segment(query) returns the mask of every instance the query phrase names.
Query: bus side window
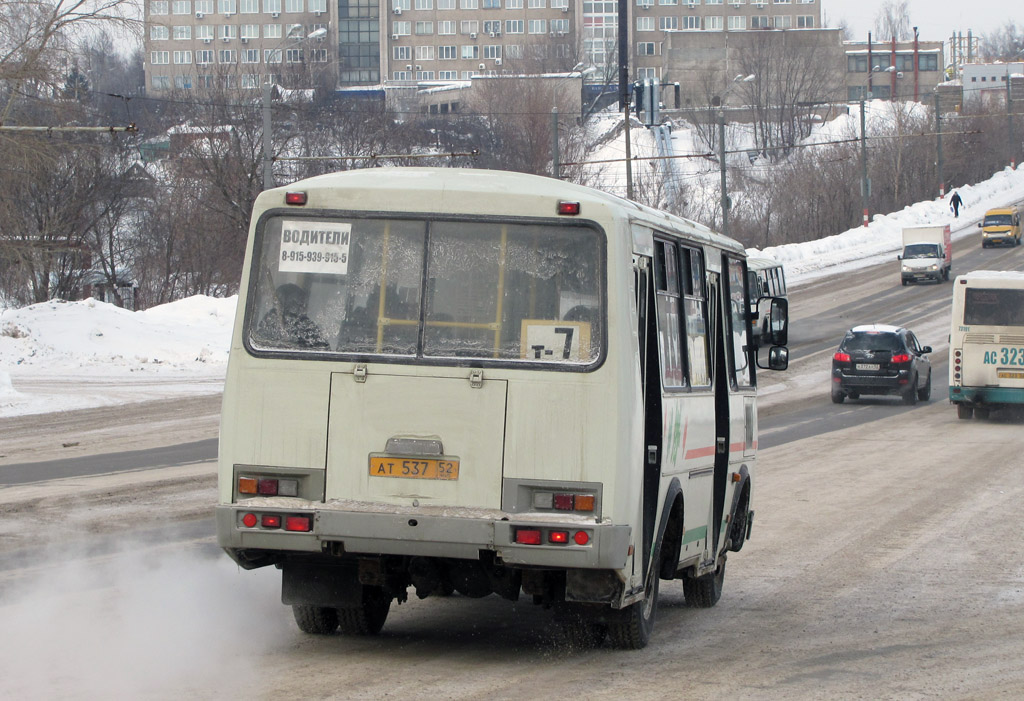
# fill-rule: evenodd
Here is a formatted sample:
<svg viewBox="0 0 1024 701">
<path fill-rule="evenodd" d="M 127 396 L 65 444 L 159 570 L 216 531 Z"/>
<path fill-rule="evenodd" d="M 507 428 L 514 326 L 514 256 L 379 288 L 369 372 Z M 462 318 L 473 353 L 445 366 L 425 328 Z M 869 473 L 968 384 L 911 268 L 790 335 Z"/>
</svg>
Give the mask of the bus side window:
<svg viewBox="0 0 1024 701">
<path fill-rule="evenodd" d="M 685 387 L 681 338 L 679 279 L 676 249 L 675 244 L 663 241 L 655 241 L 655 274 L 659 345 L 661 354 L 662 372 L 664 387 Z"/>
<path fill-rule="evenodd" d="M 691 387 L 705 387 L 710 385 L 710 373 L 709 346 L 707 336 L 707 310 L 704 265 L 701 250 L 680 247 L 680 255 L 682 259 L 685 325 L 686 335 L 686 351 L 688 378 Z"/>
<path fill-rule="evenodd" d="M 749 322 L 749 308 L 746 301 L 744 262 L 725 255 L 727 291 L 729 337 L 728 342 L 731 349 L 733 384 L 740 387 L 753 385 L 753 378 L 750 360 L 751 347 L 747 329 Z"/>
</svg>

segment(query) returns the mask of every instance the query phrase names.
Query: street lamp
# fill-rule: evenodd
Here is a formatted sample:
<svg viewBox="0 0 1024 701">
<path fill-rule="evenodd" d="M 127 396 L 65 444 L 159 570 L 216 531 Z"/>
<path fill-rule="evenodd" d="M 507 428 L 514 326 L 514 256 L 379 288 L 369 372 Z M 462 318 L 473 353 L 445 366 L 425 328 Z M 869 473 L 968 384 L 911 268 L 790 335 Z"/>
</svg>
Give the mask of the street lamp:
<svg viewBox="0 0 1024 701">
<path fill-rule="evenodd" d="M 262 87 L 263 146 L 263 190 L 272 189 L 275 185 L 273 175 L 272 136 L 271 93 L 273 85 L 269 82 L 265 82 Z M 304 37 L 295 37 L 296 32 L 302 30 L 302 25 L 294 25 L 287 33 L 285 40 L 294 38 L 296 40 L 275 50 L 282 53 L 293 46 L 312 39 L 320 39 L 326 36 L 328 32 L 327 27 L 320 27 Z"/>
</svg>

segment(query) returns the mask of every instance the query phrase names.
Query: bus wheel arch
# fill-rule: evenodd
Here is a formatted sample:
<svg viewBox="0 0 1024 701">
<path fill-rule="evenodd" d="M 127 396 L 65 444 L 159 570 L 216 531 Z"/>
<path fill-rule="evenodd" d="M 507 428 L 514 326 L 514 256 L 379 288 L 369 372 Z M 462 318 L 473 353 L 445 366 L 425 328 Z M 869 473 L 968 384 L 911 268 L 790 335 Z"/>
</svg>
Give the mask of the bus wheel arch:
<svg viewBox="0 0 1024 701">
<path fill-rule="evenodd" d="M 674 480 L 673 484 L 678 490 L 670 490 L 663 513 L 662 526 L 659 531 L 659 538 L 661 542 L 660 550 L 659 574 L 660 578 L 668 580 L 676 578 L 678 565 L 681 557 L 684 531 L 684 498 L 681 490 L 678 486 L 678 482 Z"/>
<path fill-rule="evenodd" d="M 744 474 L 740 488 L 735 491 L 737 495 L 730 518 L 729 535 L 727 549 L 733 552 L 740 552 L 750 532 L 751 521 L 750 502 L 750 477 Z"/>
</svg>

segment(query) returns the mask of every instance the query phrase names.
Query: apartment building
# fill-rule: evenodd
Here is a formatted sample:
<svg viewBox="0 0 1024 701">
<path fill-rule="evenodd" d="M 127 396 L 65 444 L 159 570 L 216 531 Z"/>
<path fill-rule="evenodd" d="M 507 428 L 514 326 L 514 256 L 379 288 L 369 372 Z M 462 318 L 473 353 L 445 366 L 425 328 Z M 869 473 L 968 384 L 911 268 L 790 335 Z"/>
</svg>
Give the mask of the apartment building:
<svg viewBox="0 0 1024 701">
<path fill-rule="evenodd" d="M 145 69 L 147 90 L 153 92 L 225 89 L 258 89 L 263 83 L 274 83 L 304 88 L 325 79 L 334 84 L 337 80 L 338 66 L 329 36 L 330 10 L 338 7 L 327 0 L 145 0 Z"/>
<path fill-rule="evenodd" d="M 702 47 L 716 46 L 723 56 L 729 52 L 729 35 L 769 29 L 815 29 L 821 27 L 821 8 L 819 0 L 633 0 L 633 55 L 631 61 L 636 69 L 630 72 L 638 78 L 665 78 L 666 56 L 670 44 L 677 54 L 685 53 L 689 42 Z M 733 44 L 742 43 L 741 39 Z"/>
<path fill-rule="evenodd" d="M 575 19 L 577 9 L 575 0 L 389 0 L 388 39 L 383 63 L 386 69 L 383 73 L 389 81 L 442 81 L 469 80 L 472 76 L 517 72 L 529 73 L 571 67 L 578 62 Z"/>
</svg>

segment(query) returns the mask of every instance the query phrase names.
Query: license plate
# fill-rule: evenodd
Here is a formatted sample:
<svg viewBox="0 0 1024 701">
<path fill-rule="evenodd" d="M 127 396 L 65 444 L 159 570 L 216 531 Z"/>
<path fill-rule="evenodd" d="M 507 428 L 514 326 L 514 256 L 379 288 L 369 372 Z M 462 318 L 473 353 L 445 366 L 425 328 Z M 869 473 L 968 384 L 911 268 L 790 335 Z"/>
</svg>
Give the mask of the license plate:
<svg viewBox="0 0 1024 701">
<path fill-rule="evenodd" d="M 878 371 L 880 367 L 878 363 L 870 364 L 859 363 L 856 366 L 858 370 L 869 371 Z"/>
<path fill-rule="evenodd" d="M 1024 371 L 1012 371 L 1001 370 L 997 371 L 997 378 L 1010 379 L 1024 379 Z"/>
<path fill-rule="evenodd" d="M 437 480 L 457 480 L 459 475 L 459 468 L 460 464 L 458 460 L 446 459 L 411 458 L 387 456 L 370 456 L 369 469 L 369 475 L 373 476 Z"/>
</svg>

